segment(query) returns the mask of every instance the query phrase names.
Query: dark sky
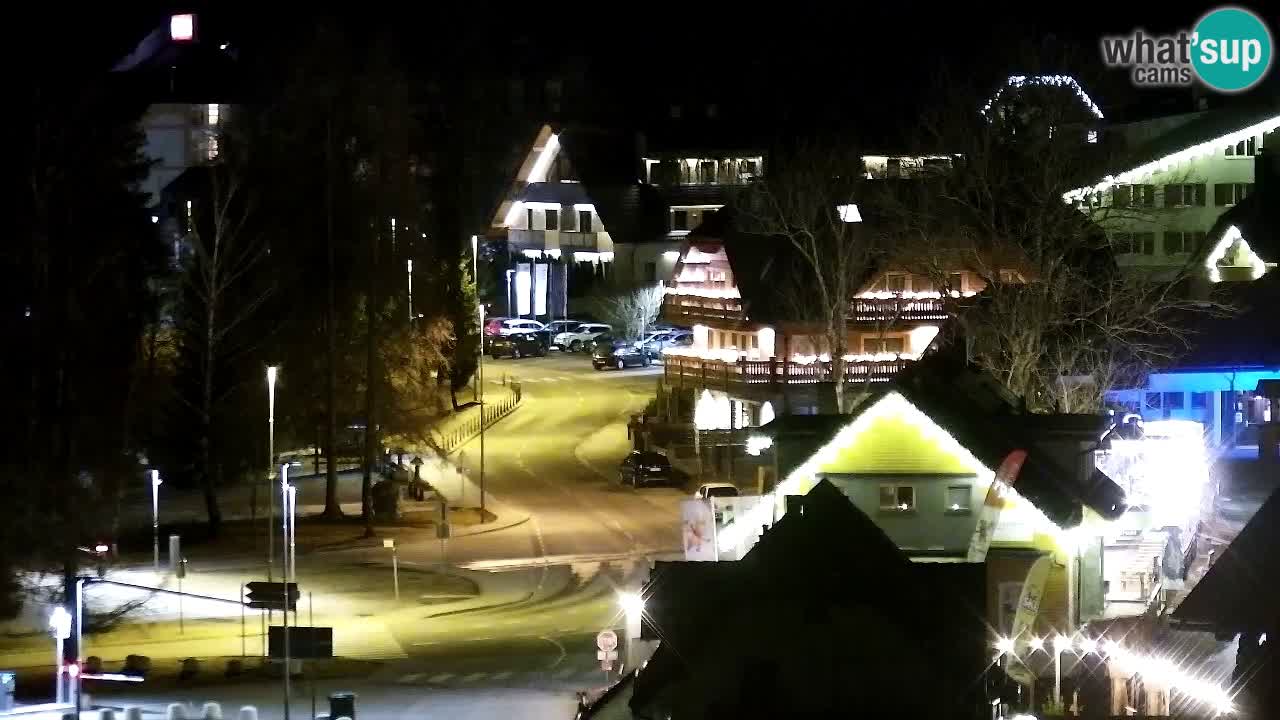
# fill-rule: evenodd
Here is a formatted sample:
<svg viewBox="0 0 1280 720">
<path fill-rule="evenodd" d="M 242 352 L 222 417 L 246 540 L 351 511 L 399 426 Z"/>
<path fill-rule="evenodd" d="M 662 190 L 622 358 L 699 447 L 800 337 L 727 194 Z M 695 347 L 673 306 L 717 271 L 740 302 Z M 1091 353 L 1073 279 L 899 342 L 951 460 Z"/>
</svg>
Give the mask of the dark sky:
<svg viewBox="0 0 1280 720">
<path fill-rule="evenodd" d="M 788 112 L 899 118 L 912 114 L 946 85 L 992 88 L 1009 72 L 1064 72 L 1078 76 L 1110 116 L 1141 115 L 1160 105 L 1161 93 L 1133 90 L 1123 72 L 1104 70 L 1099 64 L 1098 36 L 1129 32 L 1138 27 L 1161 33 L 1189 26 L 1215 3 L 1046 2 L 941 4 L 898 0 L 828 8 L 804 4 L 760 4 L 759 12 L 742 3 L 705 8 L 689 3 L 511 5 L 482 2 L 404 6 L 359 4 L 360 15 L 348 7 L 342 23 L 356 32 L 381 26 L 394 29 L 405 51 L 429 64 L 439 54 L 482 58 L 499 66 L 552 66 L 570 59 L 591 69 L 592 81 L 661 105 L 671 97 L 704 97 L 724 103 L 767 99 L 770 106 L 785 105 Z M 200 13 L 203 34 L 238 38 L 245 44 L 278 44 L 307 26 L 314 7 L 261 9 L 264 4 L 188 3 L 112 3 L 110 8 L 72 10 L 62 7 L 35 24 L 9 23 L 8 49 L 51 68 L 92 72 L 111 63 L 172 12 L 192 9 Z M 1275 1 L 1240 3 L 1260 13 L 1280 33 Z M 1267 86 L 1280 88 L 1280 70 L 1272 69 Z M 1180 92 L 1170 103 L 1178 110 L 1185 100 Z"/>
</svg>

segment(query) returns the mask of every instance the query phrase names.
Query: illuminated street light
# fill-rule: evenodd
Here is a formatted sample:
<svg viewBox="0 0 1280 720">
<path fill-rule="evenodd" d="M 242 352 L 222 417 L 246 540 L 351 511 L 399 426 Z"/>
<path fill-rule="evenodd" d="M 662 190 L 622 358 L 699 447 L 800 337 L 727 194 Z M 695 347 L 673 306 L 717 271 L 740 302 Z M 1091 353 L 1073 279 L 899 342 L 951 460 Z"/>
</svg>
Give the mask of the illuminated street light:
<svg viewBox="0 0 1280 720">
<path fill-rule="evenodd" d="M 993 646 L 1003 655 L 1006 654 L 1012 654 L 1015 648 L 1015 644 L 1012 638 L 1004 637 L 999 637 Z"/>
<path fill-rule="evenodd" d="M 274 476 L 274 424 L 275 388 L 278 370 L 278 366 L 267 366 L 266 371 L 268 390 L 269 409 L 268 418 L 268 470 L 267 475 L 268 487 Z M 267 493 L 269 508 L 267 527 L 268 545 L 268 553 L 267 576 L 268 581 L 273 581 L 274 551 L 274 543 L 272 529 L 274 522 L 274 495 L 269 488 Z"/>
<path fill-rule="evenodd" d="M 1029 641 L 1029 645 L 1032 651 L 1044 651 L 1044 639 L 1038 636 L 1033 636 Z"/>
<path fill-rule="evenodd" d="M 153 516 L 153 571 L 158 574 L 160 572 L 159 555 L 158 510 L 158 490 L 162 482 L 158 470 L 153 469 L 150 473 L 151 477 Z"/>
<path fill-rule="evenodd" d="M 56 643 L 56 662 L 55 703 L 62 703 L 66 694 L 64 688 L 64 641 L 70 637 L 72 622 L 72 618 L 69 612 L 62 606 L 57 606 L 50 612 L 49 621 L 49 627 Z"/>
<path fill-rule="evenodd" d="M 1084 653 L 1087 654 L 1095 653 L 1098 649 L 1098 642 L 1096 639 L 1085 637 L 1080 640 L 1079 645 L 1080 650 Z"/>
<path fill-rule="evenodd" d="M 641 593 L 631 592 L 618 592 L 618 602 L 628 619 L 633 617 L 638 618 L 642 616 L 645 608 L 645 602 Z"/>
</svg>

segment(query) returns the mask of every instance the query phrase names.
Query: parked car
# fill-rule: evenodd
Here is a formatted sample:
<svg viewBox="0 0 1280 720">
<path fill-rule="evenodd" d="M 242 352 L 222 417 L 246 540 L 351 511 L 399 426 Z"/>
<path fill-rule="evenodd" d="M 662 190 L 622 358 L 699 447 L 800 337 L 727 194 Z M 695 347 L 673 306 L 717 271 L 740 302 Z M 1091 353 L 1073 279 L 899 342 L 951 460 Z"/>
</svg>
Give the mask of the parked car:
<svg viewBox="0 0 1280 720">
<path fill-rule="evenodd" d="M 539 336 L 533 333 L 516 333 L 507 335 L 500 335 L 489 339 L 488 346 L 489 353 L 493 358 L 508 357 L 518 359 L 523 357 L 540 356 L 545 356 L 548 350 Z"/>
<path fill-rule="evenodd" d="M 733 484 L 721 482 L 702 483 L 694 494 L 695 499 L 710 501 L 714 498 L 736 497 L 740 495 L 738 488 Z M 714 502 L 712 503 L 714 518 L 718 524 L 723 524 L 725 520 L 723 510 L 715 508 Z"/>
<path fill-rule="evenodd" d="M 693 339 L 692 332 L 685 330 L 668 330 L 652 332 L 648 335 L 641 345 L 652 357 L 659 357 L 664 349 L 668 347 L 687 347 L 692 345 Z"/>
<path fill-rule="evenodd" d="M 559 349 L 554 342 L 555 337 L 561 333 L 575 328 L 584 322 L 580 320 L 565 319 L 561 320 L 556 320 L 546 323 L 543 329 L 540 333 L 545 344 L 552 349 Z"/>
<path fill-rule="evenodd" d="M 482 335 L 489 336 L 499 335 L 503 322 L 511 318 L 503 316 L 492 316 L 486 318 Z"/>
<path fill-rule="evenodd" d="M 608 347 L 597 347 L 592 354 L 592 365 L 597 370 L 603 370 L 607 367 L 613 367 L 619 370 L 629 367 L 646 367 L 650 365 L 651 359 L 648 353 L 638 347 L 634 343 L 622 341 L 615 341 Z"/>
<path fill-rule="evenodd" d="M 544 329 L 543 323 L 534 320 L 518 318 L 502 319 L 497 327 L 497 335 L 508 335 L 516 333 L 536 333 Z"/>
<path fill-rule="evenodd" d="M 591 342 L 602 334 L 609 333 L 612 329 L 610 325 L 599 323 L 582 323 L 576 327 L 560 333 L 553 338 L 552 345 L 573 352 L 578 352 L 591 347 Z"/>
<path fill-rule="evenodd" d="M 676 483 L 676 478 L 668 458 L 655 452 L 647 451 L 632 451 L 622 462 L 619 467 L 619 479 L 622 484 L 637 487 L 659 484 L 670 485 Z"/>
</svg>

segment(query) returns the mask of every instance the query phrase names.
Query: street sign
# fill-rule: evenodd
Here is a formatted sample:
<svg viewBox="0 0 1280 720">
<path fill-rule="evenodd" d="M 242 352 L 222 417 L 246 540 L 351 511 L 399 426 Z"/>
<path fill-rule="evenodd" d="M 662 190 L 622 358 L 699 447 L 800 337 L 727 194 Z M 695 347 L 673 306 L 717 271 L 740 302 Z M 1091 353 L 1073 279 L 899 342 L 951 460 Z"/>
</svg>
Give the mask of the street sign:
<svg viewBox="0 0 1280 720">
<path fill-rule="evenodd" d="M 597 655 L 597 659 L 612 662 L 618 658 L 618 653 L 615 651 L 598 650 Z"/>
<path fill-rule="evenodd" d="M 295 610 L 299 593 L 297 583 L 288 583 L 288 600 L 286 608 L 285 596 L 286 583 L 264 582 L 259 581 L 247 583 L 248 592 L 246 605 L 250 608 L 272 610 Z"/>
<path fill-rule="evenodd" d="M 613 630 L 608 629 L 600 631 L 597 635 L 596 640 L 597 646 L 600 651 L 607 652 L 615 651 L 618 646 L 618 636 Z"/>
<path fill-rule="evenodd" d="M 327 659 L 333 657 L 333 627 L 292 626 L 287 628 L 290 646 L 289 655 L 290 659 Z M 269 657 L 273 659 L 281 659 L 285 658 L 284 647 L 284 626 L 270 626 L 269 631 Z"/>
</svg>

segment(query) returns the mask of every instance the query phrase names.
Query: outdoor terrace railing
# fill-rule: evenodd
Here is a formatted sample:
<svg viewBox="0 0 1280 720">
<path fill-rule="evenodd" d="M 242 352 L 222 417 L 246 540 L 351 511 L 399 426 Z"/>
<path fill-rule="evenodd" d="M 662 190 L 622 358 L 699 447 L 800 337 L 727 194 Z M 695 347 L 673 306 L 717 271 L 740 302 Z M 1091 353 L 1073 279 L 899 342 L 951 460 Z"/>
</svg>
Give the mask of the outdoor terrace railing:
<svg viewBox="0 0 1280 720">
<path fill-rule="evenodd" d="M 851 304 L 851 321 L 863 323 L 931 321 L 941 321 L 949 318 L 942 298 L 919 298 L 893 297 L 891 298 L 855 298 Z"/>
<path fill-rule="evenodd" d="M 730 383 L 759 384 L 808 384 L 833 382 L 831 362 L 802 363 L 780 360 L 740 360 L 732 362 L 675 355 L 664 356 L 664 373 L 668 379 L 682 377 L 699 379 L 708 384 Z M 912 360 L 903 359 L 878 361 L 849 361 L 845 363 L 844 379 L 847 383 L 888 381 Z"/>
</svg>

